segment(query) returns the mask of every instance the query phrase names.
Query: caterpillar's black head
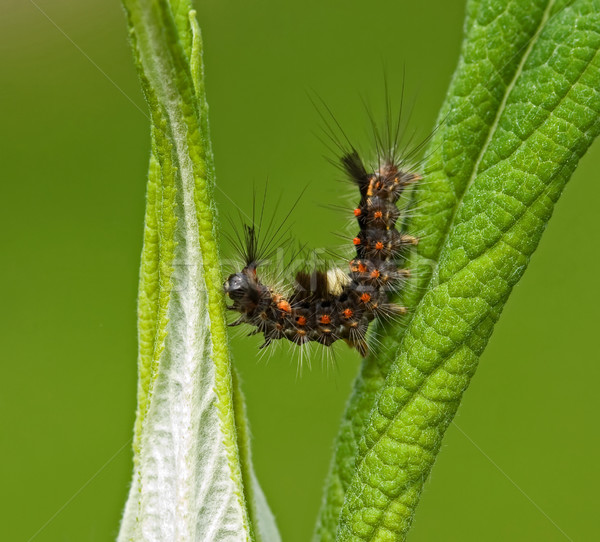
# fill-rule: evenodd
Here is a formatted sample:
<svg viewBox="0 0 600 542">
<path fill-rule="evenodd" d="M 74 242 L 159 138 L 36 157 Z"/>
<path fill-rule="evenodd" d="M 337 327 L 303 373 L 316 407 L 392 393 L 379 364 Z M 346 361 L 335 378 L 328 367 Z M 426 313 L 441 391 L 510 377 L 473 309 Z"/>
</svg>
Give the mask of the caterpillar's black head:
<svg viewBox="0 0 600 542">
<path fill-rule="evenodd" d="M 240 301 L 247 296 L 249 291 L 250 291 L 248 278 L 245 273 L 239 272 L 240 273 L 231 274 L 224 284 L 224 289 L 231 299 L 235 301 Z"/>
<path fill-rule="evenodd" d="M 232 300 L 240 302 L 246 299 L 256 297 L 256 283 L 255 272 L 246 268 L 241 271 L 230 275 L 224 284 L 224 291 Z"/>
<path fill-rule="evenodd" d="M 247 266 L 242 271 L 230 275 L 224 284 L 224 291 L 234 303 L 230 308 L 244 314 L 250 314 L 255 310 L 264 296 L 268 296 L 268 290 L 258 280 L 256 274 L 256 268 L 253 266 Z"/>
</svg>

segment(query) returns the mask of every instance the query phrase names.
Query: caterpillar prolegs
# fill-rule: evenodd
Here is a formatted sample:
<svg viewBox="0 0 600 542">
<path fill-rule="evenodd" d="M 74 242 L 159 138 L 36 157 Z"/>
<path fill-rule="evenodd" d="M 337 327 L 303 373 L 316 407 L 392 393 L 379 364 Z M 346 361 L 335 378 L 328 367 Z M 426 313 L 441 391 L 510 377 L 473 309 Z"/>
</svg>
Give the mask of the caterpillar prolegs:
<svg viewBox="0 0 600 542">
<path fill-rule="evenodd" d="M 418 243 L 418 239 L 402 231 L 401 226 L 402 213 L 396 204 L 406 188 L 421 179 L 419 175 L 401 167 L 402 161 L 396 157 L 395 142 L 392 148 L 379 154 L 376 167 L 368 169 L 354 146 L 344 146 L 339 165 L 349 179 L 359 188 L 360 202 L 353 212 L 359 227 L 358 235 L 352 240 L 357 254 L 349 263 L 348 273 L 340 273 L 335 270 L 302 271 L 297 273 L 291 293 L 286 296 L 277 288 L 268 286 L 261 281 L 258 270 L 260 262 L 257 257 L 257 233 L 255 225 L 245 227 L 245 268 L 229 276 L 224 285 L 224 290 L 233 303 L 228 309 L 240 313 L 239 318 L 230 325 L 249 324 L 255 328 L 254 333 L 264 334 L 262 348 L 277 340 L 286 339 L 298 345 L 313 341 L 329 347 L 338 340 L 343 340 L 365 357 L 368 352 L 365 336 L 370 323 L 373 319 L 405 314 L 406 308 L 390 302 L 390 293 L 398 290 L 410 273 L 401 267 L 407 248 Z"/>
</svg>

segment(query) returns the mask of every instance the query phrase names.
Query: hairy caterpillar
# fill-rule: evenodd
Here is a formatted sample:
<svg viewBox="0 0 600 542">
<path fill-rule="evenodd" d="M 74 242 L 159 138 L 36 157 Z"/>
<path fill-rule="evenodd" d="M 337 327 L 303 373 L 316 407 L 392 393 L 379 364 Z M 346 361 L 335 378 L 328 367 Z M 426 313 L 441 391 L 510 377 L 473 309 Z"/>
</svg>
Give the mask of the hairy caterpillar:
<svg viewBox="0 0 600 542">
<path fill-rule="evenodd" d="M 353 211 L 360 231 L 352 240 L 356 254 L 349 264 L 348 272 L 332 269 L 320 269 L 298 272 L 290 294 L 286 295 L 278 288 L 266 285 L 261 280 L 258 270 L 262 260 L 256 224 L 244 225 L 244 238 L 240 240 L 243 248 L 244 267 L 241 271 L 231 274 L 224 284 L 224 290 L 233 303 L 228 309 L 241 314 L 231 325 L 249 324 L 265 337 L 261 349 L 276 340 L 286 339 L 298 345 L 313 341 L 329 347 L 338 340 L 343 340 L 365 357 L 368 351 L 365 335 L 372 319 L 405 314 L 406 308 L 390 302 L 390 293 L 399 289 L 410 272 L 401 266 L 407 248 L 418 244 L 418 239 L 401 231 L 402 213 L 396 203 L 407 187 L 420 180 L 421 176 L 407 168 L 398 151 L 399 118 L 395 130 L 390 129 L 388 101 L 388 123 L 384 135 L 374 129 L 377 150 L 375 162 L 369 167 L 344 134 L 345 142 L 341 141 L 329 125 L 327 134 L 338 149 L 338 165 L 348 179 L 359 189 L 360 199 Z"/>
</svg>

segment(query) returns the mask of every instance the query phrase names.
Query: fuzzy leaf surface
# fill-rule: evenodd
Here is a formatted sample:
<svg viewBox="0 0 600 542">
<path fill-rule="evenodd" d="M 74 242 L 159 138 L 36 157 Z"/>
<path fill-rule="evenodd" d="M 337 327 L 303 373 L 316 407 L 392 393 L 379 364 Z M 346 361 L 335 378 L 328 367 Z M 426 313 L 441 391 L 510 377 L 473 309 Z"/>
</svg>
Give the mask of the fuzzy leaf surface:
<svg viewBox="0 0 600 542">
<path fill-rule="evenodd" d="M 134 54 L 152 120 L 152 143 L 138 305 L 139 356 L 138 361 L 138 409 L 134 433 L 134 470 L 132 483 L 118 538 L 119 542 L 132 541 L 280 541 L 276 526 L 252 470 L 243 400 L 230 360 L 227 342 L 214 202 L 214 171 L 204 87 L 201 34 L 189 0 L 124 0 Z"/>
</svg>

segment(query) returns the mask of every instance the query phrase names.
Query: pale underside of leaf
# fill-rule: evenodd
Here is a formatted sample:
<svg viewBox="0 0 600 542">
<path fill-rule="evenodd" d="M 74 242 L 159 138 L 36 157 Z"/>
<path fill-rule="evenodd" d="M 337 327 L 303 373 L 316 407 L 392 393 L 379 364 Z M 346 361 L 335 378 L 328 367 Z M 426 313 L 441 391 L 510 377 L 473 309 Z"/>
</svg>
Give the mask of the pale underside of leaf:
<svg viewBox="0 0 600 542">
<path fill-rule="evenodd" d="M 233 383 L 226 336 L 212 188 L 214 179 L 201 60 L 202 45 L 195 15 L 187 0 L 125 0 L 140 75 L 152 117 L 153 152 L 150 166 L 139 300 L 139 364 L 138 409 L 134 439 L 134 475 L 118 541 L 201 541 L 280 540 L 274 521 L 252 471 L 246 430 L 238 436 L 237 425 L 245 426 L 245 420 L 235 420 L 243 414 L 241 391 Z"/>
</svg>

